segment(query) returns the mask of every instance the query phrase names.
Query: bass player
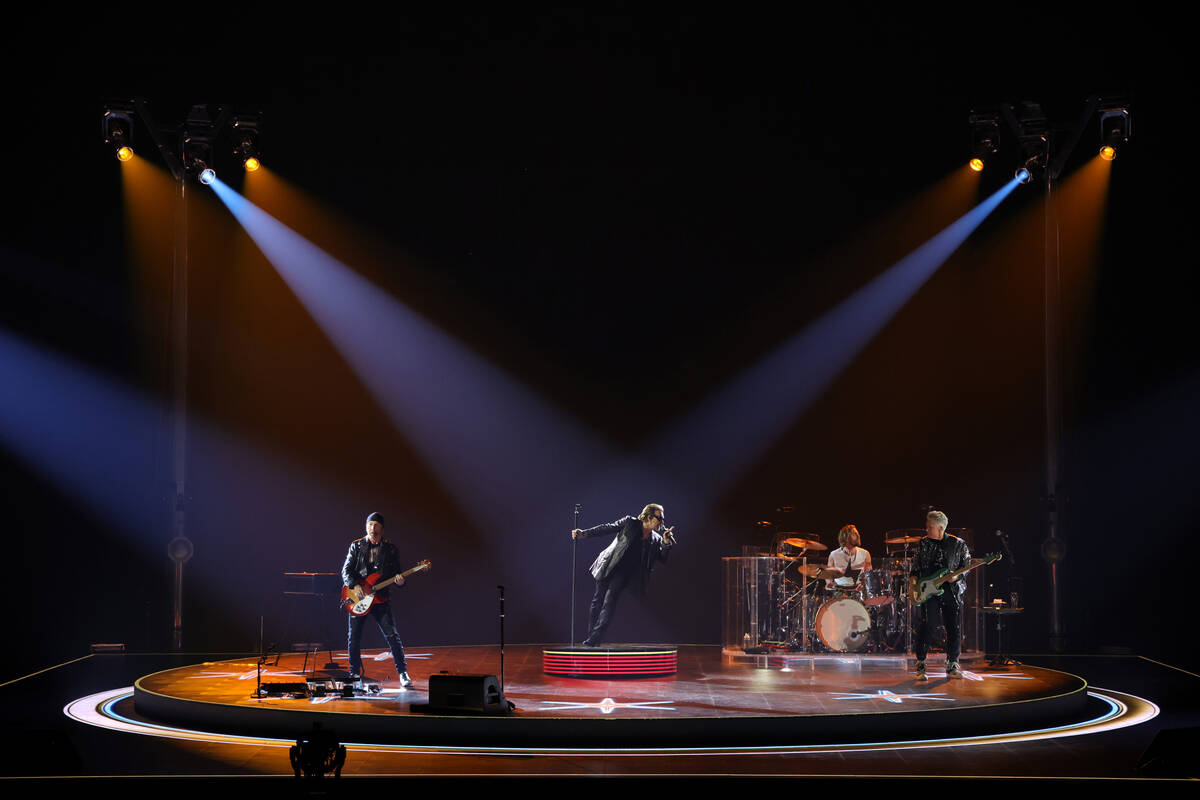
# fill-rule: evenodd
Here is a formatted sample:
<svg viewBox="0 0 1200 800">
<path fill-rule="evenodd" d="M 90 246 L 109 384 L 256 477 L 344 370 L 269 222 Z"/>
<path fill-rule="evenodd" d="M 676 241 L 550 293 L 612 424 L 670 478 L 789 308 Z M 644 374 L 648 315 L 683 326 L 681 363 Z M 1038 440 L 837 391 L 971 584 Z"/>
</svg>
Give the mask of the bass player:
<svg viewBox="0 0 1200 800">
<path fill-rule="evenodd" d="M 933 607 L 940 610 L 946 632 L 946 673 L 948 678 L 962 678 L 962 673 L 958 661 L 961 649 L 962 598 L 965 591 L 965 578 L 959 576 L 947 584 L 944 591 L 919 606 L 919 610 L 915 646 L 917 681 L 927 680 L 925 661 L 932 632 L 930 617 Z M 926 519 L 926 537 L 920 541 L 912 566 L 911 577 L 918 580 L 943 569 L 954 571 L 969 565 L 970 555 L 965 541 L 946 532 L 949 517 L 941 511 L 930 510 Z"/>
</svg>

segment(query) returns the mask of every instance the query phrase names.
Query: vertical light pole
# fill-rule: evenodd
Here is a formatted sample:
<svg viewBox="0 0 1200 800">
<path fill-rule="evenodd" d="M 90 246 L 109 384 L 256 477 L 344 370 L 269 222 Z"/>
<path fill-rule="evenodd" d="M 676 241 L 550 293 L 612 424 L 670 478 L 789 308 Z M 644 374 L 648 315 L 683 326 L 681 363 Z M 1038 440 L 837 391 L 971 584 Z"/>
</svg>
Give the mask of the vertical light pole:
<svg viewBox="0 0 1200 800">
<path fill-rule="evenodd" d="M 205 104 L 192 106 L 182 127 L 162 128 L 155 122 L 144 98 L 135 98 L 131 114 L 125 104 L 116 105 L 131 118 L 134 114 L 142 120 L 175 182 L 175 209 L 171 273 L 170 326 L 170 460 L 171 464 L 169 538 L 167 553 L 173 564 L 171 648 L 179 651 L 183 645 L 183 566 L 194 555 L 194 545 L 188 537 L 188 491 L 187 476 L 188 454 L 188 348 L 189 318 L 188 285 L 189 271 L 188 178 L 197 176 L 211 161 L 212 141 L 230 119 L 232 111 L 227 107 L 220 107 L 214 120 Z M 178 132 L 179 148 L 173 151 L 166 137 Z M 106 110 L 106 120 L 112 115 Z"/>
<path fill-rule="evenodd" d="M 1035 157 L 1026 151 L 1026 167 L 1033 169 L 1045 165 L 1043 174 L 1045 198 L 1044 221 L 1043 283 L 1044 406 L 1045 538 L 1041 545 L 1041 553 L 1049 568 L 1050 590 L 1050 647 L 1053 652 L 1064 652 L 1067 639 L 1062 624 L 1060 597 L 1061 566 L 1066 556 L 1060 513 L 1063 501 L 1061 451 L 1063 422 L 1060 226 L 1056 206 L 1056 187 L 1059 176 L 1100 104 L 1100 97 L 1093 95 L 1087 101 L 1078 121 L 1073 127 L 1052 131 L 1036 104 L 1023 104 L 1023 112 L 1034 111 L 1032 115 L 1019 119 L 1010 105 L 1001 106 L 1003 116 L 1024 147 L 1034 144 L 1039 147 Z M 1056 148 L 1051 159 L 1051 147 L 1058 144 L 1057 133 L 1063 133 L 1063 146 Z"/>
</svg>

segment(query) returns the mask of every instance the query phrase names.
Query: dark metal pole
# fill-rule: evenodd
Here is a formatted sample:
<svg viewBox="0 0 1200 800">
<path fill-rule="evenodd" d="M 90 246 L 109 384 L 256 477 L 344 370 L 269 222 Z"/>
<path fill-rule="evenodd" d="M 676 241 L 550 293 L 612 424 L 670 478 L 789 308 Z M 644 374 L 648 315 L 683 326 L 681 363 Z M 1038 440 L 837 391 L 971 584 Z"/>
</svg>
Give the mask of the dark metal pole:
<svg viewBox="0 0 1200 800">
<path fill-rule="evenodd" d="M 171 542 L 186 540 L 187 526 L 186 513 L 188 333 L 188 225 L 186 176 L 179 175 L 177 196 L 171 309 L 172 319 L 172 488 L 174 493 L 172 505 Z M 182 649 L 183 560 L 177 560 L 174 576 L 172 631 L 172 650 Z"/>
<path fill-rule="evenodd" d="M 1050 647 L 1052 652 L 1062 652 L 1065 644 L 1061 623 L 1059 565 L 1066 553 L 1059 536 L 1060 453 L 1062 422 L 1061 307 L 1059 224 L 1056 211 L 1054 186 L 1057 178 L 1054 169 L 1047 169 L 1045 179 L 1044 303 L 1045 441 L 1045 492 L 1046 538 L 1042 546 L 1043 556 L 1048 563 L 1050 572 Z"/>
<path fill-rule="evenodd" d="M 504 585 L 498 585 L 499 595 L 500 650 L 500 692 L 502 697 L 504 696 L 505 676 L 504 651 L 504 619 L 505 615 L 504 606 Z"/>
<path fill-rule="evenodd" d="M 571 595 L 570 612 L 571 616 L 570 631 L 570 644 L 572 648 L 575 643 L 575 629 L 576 613 L 575 609 L 576 599 L 576 566 L 577 540 L 572 536 L 571 586 Z M 581 504 L 575 504 L 572 531 L 578 529 Z"/>
</svg>

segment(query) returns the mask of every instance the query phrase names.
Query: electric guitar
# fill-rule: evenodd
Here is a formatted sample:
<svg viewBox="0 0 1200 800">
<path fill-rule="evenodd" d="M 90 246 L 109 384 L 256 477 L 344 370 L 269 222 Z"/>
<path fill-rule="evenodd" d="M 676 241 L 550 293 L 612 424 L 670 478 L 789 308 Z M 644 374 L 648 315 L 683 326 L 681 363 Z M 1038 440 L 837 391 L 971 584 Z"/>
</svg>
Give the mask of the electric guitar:
<svg viewBox="0 0 1200 800">
<path fill-rule="evenodd" d="M 341 605 L 352 616 L 363 616 L 369 612 L 376 600 L 376 592 L 394 583 L 400 578 L 406 578 L 410 575 L 421 571 L 431 569 L 431 561 L 423 560 L 412 568 L 398 575 L 384 580 L 380 580 L 382 573 L 373 573 L 367 576 L 362 583 L 352 587 L 343 587 L 341 595 Z"/>
<path fill-rule="evenodd" d="M 952 571 L 945 569 L 924 577 L 918 580 L 915 576 L 909 579 L 909 601 L 921 605 L 931 598 L 942 595 L 945 590 L 939 587 L 944 583 L 950 581 L 978 567 L 998 561 L 1002 558 L 1002 554 L 998 552 L 986 555 L 982 558 L 971 559 L 968 565 L 958 570 Z"/>
</svg>

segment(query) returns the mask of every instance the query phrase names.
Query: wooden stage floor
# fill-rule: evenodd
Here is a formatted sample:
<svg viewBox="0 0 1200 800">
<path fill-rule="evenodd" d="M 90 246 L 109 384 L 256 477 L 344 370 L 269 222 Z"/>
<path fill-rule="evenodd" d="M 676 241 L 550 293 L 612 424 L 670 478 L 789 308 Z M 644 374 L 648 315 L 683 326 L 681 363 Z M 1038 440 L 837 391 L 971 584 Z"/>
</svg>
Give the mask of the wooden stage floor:
<svg viewBox="0 0 1200 800">
<path fill-rule="evenodd" d="M 853 657 L 790 670 L 766 669 L 730 660 L 714 646 L 680 646 L 678 674 L 665 677 L 613 680 L 595 680 L 544 676 L 540 644 L 506 648 L 506 697 L 517 706 L 512 717 L 480 719 L 415 713 L 412 705 L 426 703 L 429 675 L 442 671 L 464 674 L 499 674 L 498 649 L 485 646 L 412 648 L 408 662 L 415 689 L 401 691 L 391 662 L 371 660 L 378 651 L 364 652 L 367 675 L 385 679 L 382 693 L 371 697 L 255 698 L 257 661 L 242 659 L 197 664 L 147 675 L 135 683 L 137 712 L 160 721 L 229 732 L 297 736 L 317 721 L 356 741 L 446 741 L 598 744 L 647 741 L 695 746 L 701 743 L 799 741 L 863 741 L 883 735 L 970 735 L 1067 722 L 1085 713 L 1087 682 L 1072 674 L 1034 666 L 967 669 L 963 678 L 949 679 L 935 665 L 928 681 L 917 682 L 911 667 L 902 669 Z M 301 672 L 303 655 L 288 655 L 262 671 L 264 683 L 346 677 L 343 670 Z"/>
<path fill-rule="evenodd" d="M 1088 678 L 1088 703 L 1121 702 L 1121 711 L 1090 712 L 1082 723 L 1034 730 L 1014 724 L 1009 735 L 913 741 L 923 735 L 922 715 L 971 695 L 983 697 L 1001 677 L 945 683 L 938 677 L 921 686 L 919 693 L 944 692 L 955 701 L 918 700 L 911 677 L 845 670 L 820 676 L 725 666 L 714 648 L 682 648 L 682 670 L 673 680 L 592 682 L 541 678 L 536 654 L 509 647 L 509 688 L 521 709 L 513 720 L 482 719 L 483 723 L 564 723 L 604 729 L 624 720 L 659 725 L 670 712 L 658 705 L 652 710 L 613 706 L 606 715 L 602 701 L 670 700 L 685 728 L 699 730 L 707 740 L 694 748 L 632 745 L 584 746 L 562 739 L 540 748 L 446 743 L 440 736 L 425 736 L 408 744 L 377 744 L 374 739 L 341 737 L 350 751 L 344 773 L 358 792 L 384 776 L 532 778 L 538 786 L 553 776 L 694 776 L 705 781 L 773 776 L 841 781 L 841 790 L 891 791 L 902 776 L 906 790 L 944 780 L 996 781 L 1058 779 L 1132 779 L 1156 735 L 1164 729 L 1194 726 L 1200 709 L 1200 675 L 1138 657 L 1021 656 L 1028 663 L 1002 674 L 1075 674 Z M 281 791 L 291 785 L 288 748 L 296 738 L 240 735 L 147 717 L 134 708 L 132 683 L 151 674 L 166 685 L 186 674 L 215 673 L 187 680 L 198 687 L 230 686 L 231 703 L 212 705 L 258 713 L 252 706 L 253 657 L 226 655 L 145 653 L 86 656 L 0 684 L 0 698 L 9 720 L 8 759 L 0 774 L 44 782 L 73 777 L 87 785 L 178 792 L 192 787 L 205 793 Z M 884 718 L 910 723 L 897 738 L 842 745 L 823 738 L 808 746 L 781 735 L 769 746 L 748 746 L 705 729 L 723 718 L 694 716 L 716 710 L 714 699 L 735 687 L 754 698 L 724 703 L 754 727 L 776 719 L 793 732 L 805 718 L 784 711 L 819 685 L 823 691 L 875 696 L 808 698 L 811 705 L 876 712 L 849 716 L 857 728 L 873 732 Z M 376 710 L 368 716 L 385 723 L 423 722 L 405 708 L 425 698 L 426 677 L 437 667 L 493 673 L 498 665 L 491 648 L 413 647 L 411 665 L 419 687 L 402 698 L 360 702 Z M 304 715 L 305 701 L 272 701 L 279 713 Z M 821 732 L 834 717 L 811 714 Z M 879 693 L 879 689 L 905 695 L 898 704 Z M 587 705 L 555 711 L 546 706 L 578 702 Z M 391 664 L 367 662 L 377 676 Z M 926 711 L 909 715 L 891 713 L 909 707 Z M 336 710 L 341 700 L 316 706 Z M 326 713 L 327 723 L 342 718 Z"/>
</svg>

